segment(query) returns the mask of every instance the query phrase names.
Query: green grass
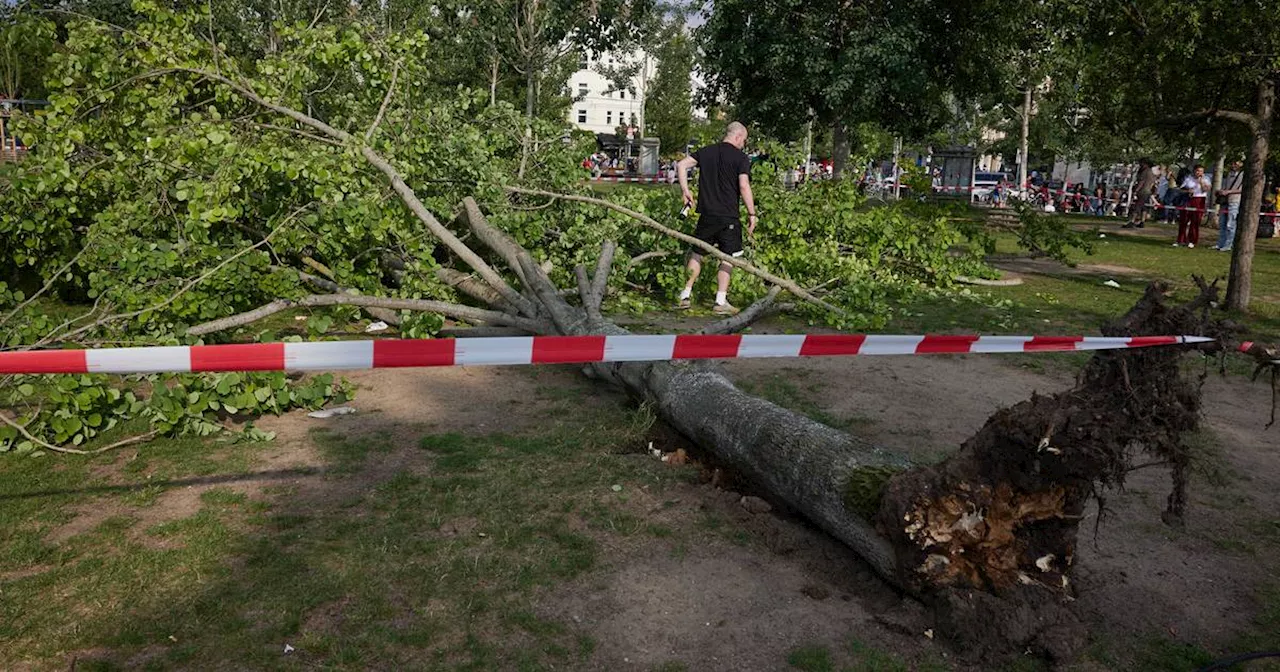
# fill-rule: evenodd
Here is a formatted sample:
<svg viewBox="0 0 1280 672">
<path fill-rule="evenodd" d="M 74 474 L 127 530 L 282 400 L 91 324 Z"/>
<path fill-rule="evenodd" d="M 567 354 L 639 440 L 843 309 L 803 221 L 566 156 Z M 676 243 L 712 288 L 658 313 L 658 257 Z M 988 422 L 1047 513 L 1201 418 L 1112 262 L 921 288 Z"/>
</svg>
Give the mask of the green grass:
<svg viewBox="0 0 1280 672">
<path fill-rule="evenodd" d="M 818 645 L 803 645 L 792 649 L 787 656 L 788 668 L 807 672 L 924 672 L 945 672 L 949 667 L 933 658 L 932 652 L 918 660 L 911 661 L 868 645 L 855 638 L 850 638 L 843 649 L 833 653 L 829 647 Z"/>
<path fill-rule="evenodd" d="M 422 436 L 412 467 L 378 471 L 390 448 L 380 437 L 316 430 L 310 434 L 329 466 L 306 487 L 275 488 L 270 499 L 235 488 L 235 476 L 253 471 L 257 446 L 189 440 L 156 441 L 132 458 L 124 453 L 91 459 L 0 459 L 0 646 L 7 664 L 63 669 L 78 654 L 77 669 L 292 668 L 360 669 L 529 670 L 578 666 L 595 651 L 595 642 L 534 608 L 536 591 L 590 572 L 600 564 L 602 540 L 631 538 L 677 547 L 692 543 L 687 533 L 646 518 L 631 504 L 637 489 L 688 480 L 692 472 L 617 451 L 615 446 L 640 442 L 647 412 L 621 413 L 613 409 L 581 413 L 538 434 L 475 436 L 447 433 Z M 197 481 L 214 485 L 201 493 L 195 514 L 141 526 L 138 512 L 150 508 L 170 489 Z M 59 545 L 48 540 L 49 532 L 75 518 L 76 512 L 100 506 L 119 512 Z M 93 474 L 114 460 L 120 486 Z"/>
<path fill-rule="evenodd" d="M 849 429 L 869 423 L 870 419 L 860 416 L 838 417 L 822 409 L 815 399 L 821 398 L 821 388 L 814 385 L 802 386 L 794 382 L 797 377 L 796 372 L 808 373 L 801 370 L 796 370 L 758 376 L 753 378 L 736 381 L 737 386 L 747 393 L 759 396 L 778 405 L 806 416 L 816 421 L 836 428 Z"/>
<path fill-rule="evenodd" d="M 1061 274 L 1028 276 L 1021 286 L 969 289 L 969 293 L 981 299 L 981 303 L 961 298 L 926 299 L 905 307 L 888 330 L 909 333 L 960 331 L 990 333 L 1096 333 L 1100 325 L 1123 314 L 1142 294 L 1148 282 L 1138 277 L 1119 275 L 1096 275 L 1076 276 Z M 1146 234 L 1121 233 L 1108 223 L 1105 238 L 1096 240 L 1093 255 L 1075 254 L 1072 263 L 1124 266 L 1137 270 L 1142 278 L 1163 279 L 1172 283 L 1177 298 L 1187 299 L 1195 295 L 1194 274 L 1211 279 L 1222 277 L 1223 290 L 1230 262 L 1229 256 L 1209 249 L 1172 248 L 1169 227 L 1149 227 Z M 1280 240 L 1259 240 L 1254 262 L 1251 315 L 1239 318 L 1255 338 L 1270 341 L 1280 340 Z M 1009 254 L 1017 251 L 1013 236 L 999 236 L 996 253 Z M 1109 278 L 1122 286 L 1118 289 L 1102 285 Z"/>
</svg>

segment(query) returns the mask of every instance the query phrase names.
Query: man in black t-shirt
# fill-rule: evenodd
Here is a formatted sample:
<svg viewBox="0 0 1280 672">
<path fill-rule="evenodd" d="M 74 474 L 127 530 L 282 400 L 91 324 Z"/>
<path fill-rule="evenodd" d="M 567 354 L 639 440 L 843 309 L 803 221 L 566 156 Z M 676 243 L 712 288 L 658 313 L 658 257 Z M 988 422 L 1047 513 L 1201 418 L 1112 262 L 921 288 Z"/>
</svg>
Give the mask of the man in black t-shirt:
<svg viewBox="0 0 1280 672">
<path fill-rule="evenodd" d="M 744 252 L 738 202 L 740 197 L 746 205 L 749 219 L 747 232 L 752 235 L 758 220 L 749 180 L 751 161 L 743 151 L 748 136 L 746 127 L 737 121 L 728 125 L 723 142 L 702 148 L 678 162 L 677 171 L 685 205 L 694 205 L 694 200 L 688 185 L 688 169 L 699 166 L 697 210 L 700 216 L 694 236 L 735 258 Z M 739 311 L 726 300 L 733 266 L 722 261 L 717 272 L 717 290 L 714 313 L 730 315 Z M 677 307 L 688 309 L 691 305 L 692 289 L 701 271 L 702 250 L 693 248 L 688 261 L 689 277 Z"/>
</svg>

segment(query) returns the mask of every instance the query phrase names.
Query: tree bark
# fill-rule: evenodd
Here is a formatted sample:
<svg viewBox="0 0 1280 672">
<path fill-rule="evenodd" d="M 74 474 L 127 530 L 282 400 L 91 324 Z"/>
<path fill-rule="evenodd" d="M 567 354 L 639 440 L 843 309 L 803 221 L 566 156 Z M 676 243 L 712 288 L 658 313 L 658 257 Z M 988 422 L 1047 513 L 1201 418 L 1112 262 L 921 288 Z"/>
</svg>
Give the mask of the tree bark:
<svg viewBox="0 0 1280 672">
<path fill-rule="evenodd" d="M 490 107 L 495 107 L 497 100 L 497 89 L 499 69 L 499 59 L 496 52 L 492 60 L 490 87 Z"/>
<path fill-rule="evenodd" d="M 838 120 L 832 124 L 833 138 L 833 179 L 841 179 L 845 171 L 850 153 L 850 147 L 847 135 L 847 128 L 844 121 Z"/>
<path fill-rule="evenodd" d="M 1021 134 L 1020 147 L 1021 157 L 1019 169 L 1019 190 L 1027 187 L 1029 155 L 1029 124 L 1031 115 L 1033 98 L 1033 87 L 1028 83 L 1025 89 L 1021 123 Z"/>
<path fill-rule="evenodd" d="M 1226 142 L 1225 131 L 1220 130 L 1215 154 L 1216 155 L 1210 192 L 1212 203 L 1212 207 L 1207 216 L 1212 217 L 1211 222 L 1216 225 L 1220 225 L 1220 213 L 1224 211 L 1222 206 L 1218 205 L 1217 193 L 1222 187 L 1226 161 Z"/>
<path fill-rule="evenodd" d="M 1251 296 L 1252 262 L 1265 186 L 1265 169 L 1273 123 L 1275 104 L 1275 79 L 1267 77 L 1258 84 L 1255 116 L 1251 125 L 1251 141 L 1245 168 L 1244 190 L 1240 208 L 1226 295 L 1226 309 L 1244 312 L 1248 310 Z"/>
</svg>

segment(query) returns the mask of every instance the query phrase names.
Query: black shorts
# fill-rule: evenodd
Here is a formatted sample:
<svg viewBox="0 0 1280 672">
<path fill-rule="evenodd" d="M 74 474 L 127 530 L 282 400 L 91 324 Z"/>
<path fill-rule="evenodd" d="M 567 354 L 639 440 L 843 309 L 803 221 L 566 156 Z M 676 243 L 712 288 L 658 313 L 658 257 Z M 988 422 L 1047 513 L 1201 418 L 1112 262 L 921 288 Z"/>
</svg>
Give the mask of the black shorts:
<svg viewBox="0 0 1280 672">
<path fill-rule="evenodd" d="M 738 256 L 742 254 L 743 248 L 742 229 L 740 221 L 737 217 L 729 217 L 713 215 L 701 215 L 694 236 L 700 240 L 714 246 L 722 252 L 732 256 Z M 692 253 L 701 256 L 705 251 L 698 248 L 692 248 Z"/>
</svg>

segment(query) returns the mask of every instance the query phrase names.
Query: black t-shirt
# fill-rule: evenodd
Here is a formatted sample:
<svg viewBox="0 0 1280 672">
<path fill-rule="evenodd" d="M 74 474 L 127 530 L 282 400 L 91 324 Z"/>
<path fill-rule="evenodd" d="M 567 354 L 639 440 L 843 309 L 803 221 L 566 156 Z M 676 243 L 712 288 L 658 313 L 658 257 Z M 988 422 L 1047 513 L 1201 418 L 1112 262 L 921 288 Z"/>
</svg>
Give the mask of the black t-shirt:
<svg viewBox="0 0 1280 672">
<path fill-rule="evenodd" d="M 738 219 L 739 215 L 739 175 L 750 174 L 751 163 L 749 157 L 739 149 L 725 141 L 717 144 L 701 148 L 692 154 L 699 168 L 697 210 L 700 214 Z"/>
</svg>

